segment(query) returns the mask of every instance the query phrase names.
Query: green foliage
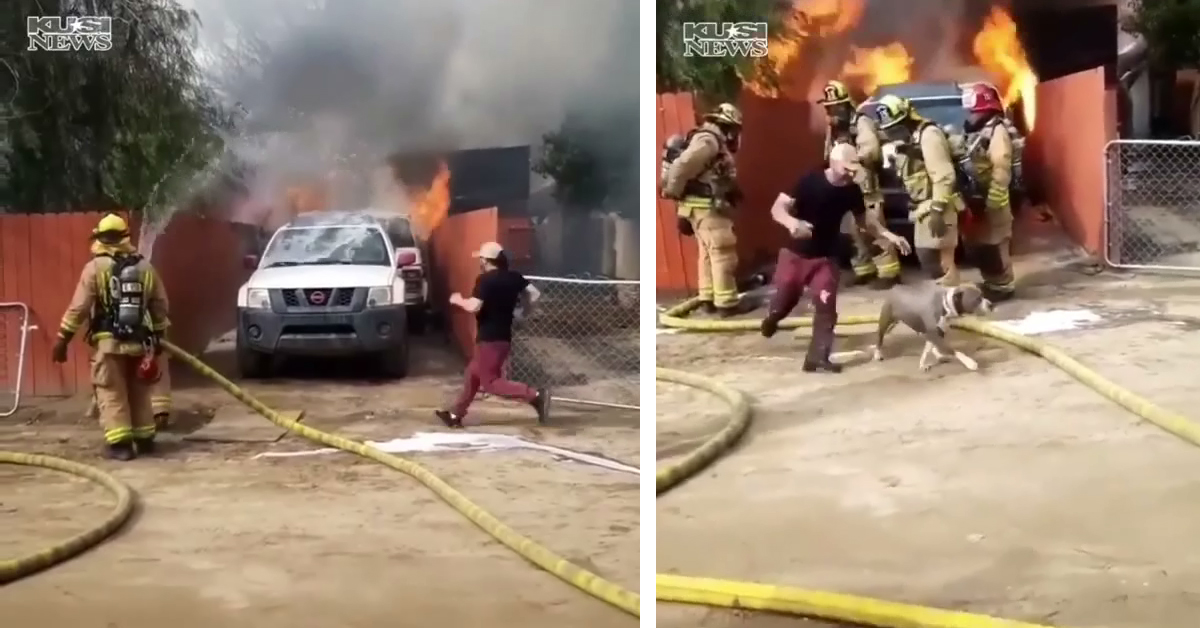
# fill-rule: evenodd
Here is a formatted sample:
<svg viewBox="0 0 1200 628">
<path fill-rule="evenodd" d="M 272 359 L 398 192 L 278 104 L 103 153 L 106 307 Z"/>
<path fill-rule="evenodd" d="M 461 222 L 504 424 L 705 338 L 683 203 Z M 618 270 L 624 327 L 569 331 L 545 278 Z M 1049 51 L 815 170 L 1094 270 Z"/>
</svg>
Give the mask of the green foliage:
<svg viewBox="0 0 1200 628">
<path fill-rule="evenodd" d="M 1200 0 L 1132 0 L 1131 14 L 1121 25 L 1126 31 L 1142 35 L 1146 40 L 1151 60 L 1155 66 L 1166 69 L 1185 68 L 1200 68 Z"/>
<path fill-rule="evenodd" d="M 765 59 L 734 57 L 713 58 L 684 56 L 683 37 L 683 22 L 768 22 L 768 30 L 774 37 L 784 32 L 779 0 L 657 0 L 656 75 L 658 92 L 692 92 L 709 104 L 736 100 L 744 82 L 754 82 L 773 87 L 778 81 L 772 65 Z"/>
<path fill-rule="evenodd" d="M 586 209 L 610 208 L 624 215 L 637 216 L 638 154 L 638 112 L 634 109 L 615 110 L 607 115 L 573 115 L 568 117 L 557 131 L 544 135 L 541 151 L 533 166 L 534 171 L 556 181 L 556 199 L 565 206 Z"/>
<path fill-rule="evenodd" d="M 1 211 L 59 211 L 122 208 L 145 212 L 151 220 L 223 150 L 222 132 L 232 127 L 232 118 L 204 82 L 194 54 L 198 17 L 172 0 L 94 0 L 68 3 L 62 0 L 6 0 L 6 15 L 0 18 L 0 57 L 17 77 L 14 99 L 0 108 L 0 205 Z M 71 15 L 66 5 L 84 8 L 75 13 L 113 17 L 113 49 L 107 52 L 27 52 L 25 15 Z"/>
</svg>

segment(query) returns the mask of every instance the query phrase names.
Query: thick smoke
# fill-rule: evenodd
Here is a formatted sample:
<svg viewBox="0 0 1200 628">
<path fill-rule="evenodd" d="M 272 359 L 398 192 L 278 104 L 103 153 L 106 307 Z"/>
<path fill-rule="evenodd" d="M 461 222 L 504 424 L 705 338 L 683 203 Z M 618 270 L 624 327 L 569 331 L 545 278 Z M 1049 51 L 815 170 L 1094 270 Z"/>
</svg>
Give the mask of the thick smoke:
<svg viewBox="0 0 1200 628">
<path fill-rule="evenodd" d="M 636 111 L 638 96 L 638 0 L 439 0 L 190 0 L 203 22 L 201 36 L 205 65 L 229 101 L 239 103 L 244 112 L 239 138 L 232 142 L 236 154 L 254 167 L 253 190 L 258 196 L 275 196 L 288 182 L 326 176 L 336 169 L 370 177 L 389 154 L 539 144 L 542 135 L 557 128 L 567 114 L 605 119 L 622 110 Z M 617 133 L 638 133 L 635 126 Z"/>
</svg>

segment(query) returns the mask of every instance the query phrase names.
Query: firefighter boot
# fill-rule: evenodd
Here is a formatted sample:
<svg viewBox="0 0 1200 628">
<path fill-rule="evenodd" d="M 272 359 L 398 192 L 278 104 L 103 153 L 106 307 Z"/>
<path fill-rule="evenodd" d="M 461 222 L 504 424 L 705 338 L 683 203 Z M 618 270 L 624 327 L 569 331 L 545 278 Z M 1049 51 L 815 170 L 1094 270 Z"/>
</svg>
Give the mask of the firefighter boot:
<svg viewBox="0 0 1200 628">
<path fill-rule="evenodd" d="M 977 247 L 974 252 L 983 280 L 979 287 L 983 296 L 993 303 L 997 303 L 1011 299 L 1014 295 L 1015 289 L 1015 283 L 1011 264 L 1001 247 L 1008 244 L 999 245 L 982 245 Z"/>
<path fill-rule="evenodd" d="M 986 283 L 981 283 L 978 286 L 983 296 L 994 304 L 1006 301 L 1011 299 L 1015 296 L 1013 291 L 995 289 Z"/>
<path fill-rule="evenodd" d="M 849 285 L 853 287 L 868 285 L 873 285 L 878 279 L 873 272 L 869 273 L 859 273 L 856 267 L 855 271 Z"/>
<path fill-rule="evenodd" d="M 732 305 L 717 308 L 717 314 L 722 318 L 731 318 L 754 311 L 753 304 L 744 300 L 740 300 Z"/>
<path fill-rule="evenodd" d="M 871 289 L 882 291 L 888 290 L 901 282 L 899 277 L 876 277 L 871 283 Z"/>
<path fill-rule="evenodd" d="M 134 447 L 138 455 L 151 455 L 155 453 L 156 447 L 155 438 L 152 436 L 135 439 L 133 442 Z"/>
<path fill-rule="evenodd" d="M 114 460 L 125 461 L 130 461 L 137 457 L 133 444 L 130 440 L 108 444 L 105 451 L 106 457 Z"/>
<path fill-rule="evenodd" d="M 842 366 L 830 361 L 837 317 L 836 312 L 823 312 L 819 311 L 814 314 L 812 325 L 812 335 L 802 368 L 804 372 L 819 372 L 838 373 L 842 372 Z"/>
</svg>

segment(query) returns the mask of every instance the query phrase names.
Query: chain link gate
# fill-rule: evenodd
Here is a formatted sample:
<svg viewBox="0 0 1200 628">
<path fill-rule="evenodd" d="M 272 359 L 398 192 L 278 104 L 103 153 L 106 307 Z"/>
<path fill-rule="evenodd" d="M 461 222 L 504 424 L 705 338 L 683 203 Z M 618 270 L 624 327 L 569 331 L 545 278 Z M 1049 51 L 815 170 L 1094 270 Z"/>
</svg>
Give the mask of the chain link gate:
<svg viewBox="0 0 1200 628">
<path fill-rule="evenodd" d="M 526 277 L 542 293 L 530 316 L 518 318 L 508 370 L 511 378 L 533 386 L 549 388 L 555 400 L 627 409 L 639 409 L 639 377 L 639 315 L 640 285 L 639 281 L 528 276 Z"/>
<path fill-rule="evenodd" d="M 30 312 L 26 303 L 14 302 L 0 302 L 0 418 L 10 416 L 16 413 L 21 401 L 21 385 L 23 381 L 29 332 L 37 327 L 30 325 Z"/>
<path fill-rule="evenodd" d="M 1105 146 L 1105 262 L 1117 268 L 1175 271 L 1200 271 L 1200 140 L 1114 140 Z"/>
</svg>

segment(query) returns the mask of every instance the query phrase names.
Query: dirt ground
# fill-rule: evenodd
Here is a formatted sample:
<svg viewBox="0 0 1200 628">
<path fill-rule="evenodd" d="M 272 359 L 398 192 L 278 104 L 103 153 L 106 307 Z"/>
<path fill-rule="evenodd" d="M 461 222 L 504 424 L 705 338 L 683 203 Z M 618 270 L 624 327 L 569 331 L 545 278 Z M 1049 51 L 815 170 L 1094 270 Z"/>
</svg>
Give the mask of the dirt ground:
<svg viewBox="0 0 1200 628">
<path fill-rule="evenodd" d="M 121 464 L 100 460 L 97 428 L 81 417 L 84 401 L 71 399 L 32 407 L 0 424 L 0 449 L 55 454 L 103 467 L 133 487 L 142 502 L 134 521 L 116 538 L 67 563 L 0 589 L 0 614 L 6 625 L 48 628 L 156 628 L 337 626 L 341 627 L 410 626 L 634 626 L 637 620 L 592 598 L 527 563 L 479 529 L 410 477 L 348 454 L 251 460 L 258 451 L 311 449 L 315 446 L 290 435 L 275 445 L 166 443 L 164 455 Z M 638 486 L 636 476 L 555 460 L 539 451 L 416 455 L 417 459 L 510 526 L 570 560 L 635 591 L 638 571 Z M 414 351 L 412 376 L 401 382 L 371 383 L 293 375 L 249 388 L 274 408 L 306 410 L 305 423 L 349 437 L 387 439 L 422 431 L 441 431 L 431 412 L 457 391 L 459 362 L 443 347 L 429 344 Z M 71 535 L 98 521 L 113 504 L 102 489 L 61 474 L 0 464 L 0 557 L 19 556 Z M 476 430 L 512 434 L 637 464 L 637 414 L 575 409 L 559 403 L 551 426 L 536 428 L 529 409 L 487 399 L 472 409 L 472 418 L 488 423 Z M 222 392 L 196 383 L 184 388 L 182 381 L 175 394 L 181 432 L 194 429 L 237 403 Z"/>
<path fill-rule="evenodd" d="M 922 344 L 911 332 L 898 330 L 889 337 L 889 360 L 856 364 L 837 376 L 801 373 L 803 343 L 787 331 L 768 341 L 755 334 L 659 334 L 657 364 L 710 375 L 752 396 L 756 418 L 746 440 L 699 476 L 658 500 L 658 571 L 837 591 L 1063 626 L 1191 628 L 1200 612 L 1200 558 L 1190 551 L 1200 515 L 1200 450 L 1136 418 L 1037 357 L 957 332 L 951 340 L 975 355 L 983 367 L 977 375 L 947 363 L 924 375 L 915 369 Z M 1022 301 L 1001 305 L 995 319 L 1018 318 L 1032 310 L 1084 307 L 1104 317 L 1099 326 L 1043 336 L 1101 373 L 1172 410 L 1187 413 L 1200 405 L 1194 366 L 1200 362 L 1200 281 L 1113 275 L 1085 276 L 1067 269 L 1027 278 Z M 694 447 L 726 421 L 719 404 L 706 394 L 676 385 L 657 385 L 657 446 L 660 466 Z M 658 626 L 813 626 L 826 624 L 801 619 L 659 603 Z M 870 292 L 856 292 L 841 300 L 843 313 L 874 313 Z M 840 339 L 836 351 L 868 346 L 866 338 Z"/>
</svg>

